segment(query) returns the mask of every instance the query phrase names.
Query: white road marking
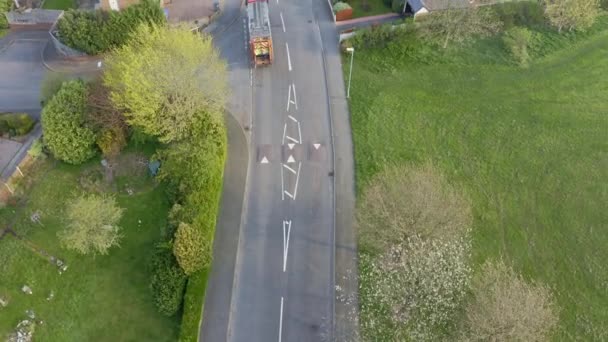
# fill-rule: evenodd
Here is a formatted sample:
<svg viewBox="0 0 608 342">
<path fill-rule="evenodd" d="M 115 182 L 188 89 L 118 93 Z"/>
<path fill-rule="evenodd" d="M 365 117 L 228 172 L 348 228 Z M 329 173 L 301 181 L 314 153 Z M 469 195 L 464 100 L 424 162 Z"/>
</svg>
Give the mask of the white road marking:
<svg viewBox="0 0 608 342">
<path fill-rule="evenodd" d="M 291 154 L 288 158 L 287 163 L 295 163 L 295 160 L 293 156 Z"/>
<path fill-rule="evenodd" d="M 298 121 L 298 127 L 299 139 L 300 139 L 299 143 L 302 144 L 302 137 L 300 124 Z"/>
<path fill-rule="evenodd" d="M 282 340 L 282 331 L 283 317 L 283 313 L 284 299 L 285 298 L 281 297 L 280 312 L 280 317 L 279 336 L 278 341 L 281 342 Z M 278 0 L 277 1 L 278 3 Z"/>
<path fill-rule="evenodd" d="M 287 144 L 290 150 L 292 150 L 295 146 L 295 144 L 291 143 L 289 143 Z"/>
<path fill-rule="evenodd" d="M 294 196 L 288 192 L 289 191 L 284 190 L 284 194 L 288 195 L 290 198 L 294 199 Z"/>
<path fill-rule="evenodd" d="M 286 124 L 285 122 L 284 127 L 282 140 L 282 144 L 286 143 L 285 142 L 286 132 Z"/>
<path fill-rule="evenodd" d="M 299 141 L 294 138 L 293 138 L 289 136 L 285 136 L 286 138 L 296 143 L 300 143 Z"/>
<path fill-rule="evenodd" d="M 320 148 L 321 144 L 317 143 L 316 143 L 314 144 L 313 145 L 316 150 L 318 150 Z"/>
<path fill-rule="evenodd" d="M 288 67 L 289 71 L 292 71 L 292 65 L 291 63 L 289 50 L 288 43 L 286 43 L 286 47 L 288 63 Z"/>
<path fill-rule="evenodd" d="M 286 266 L 288 253 L 291 225 L 292 221 L 285 221 L 284 219 L 283 224 L 283 240 L 284 244 L 283 257 L 283 272 L 287 271 L 286 270 Z"/>
<path fill-rule="evenodd" d="M 296 199 L 298 187 L 299 177 L 300 172 L 302 163 L 300 162 L 298 166 L 298 171 L 297 171 L 295 187 L 293 197 L 294 201 Z"/>
<path fill-rule="evenodd" d="M 296 83 L 292 84 L 293 89 L 294 93 L 294 100 L 293 104 L 295 105 L 296 110 L 298 110 L 297 102 L 297 98 L 295 84 Z"/>
<path fill-rule="evenodd" d="M 294 116 L 288 115 L 289 118 L 293 121 L 297 123 L 299 121 L 293 117 Z"/>
<path fill-rule="evenodd" d="M 282 12 L 280 12 L 280 17 L 282 25 L 282 28 L 284 33 L 286 32 L 285 25 L 283 17 Z"/>
<path fill-rule="evenodd" d="M 296 174 L 296 170 L 293 169 L 288 166 L 289 165 L 283 164 L 283 168 L 284 167 L 290 171 L 294 174 Z"/>
<path fill-rule="evenodd" d="M 254 70 L 250 69 L 250 84 L 252 87 L 253 83 L 253 71 Z"/>
<path fill-rule="evenodd" d="M 295 84 L 291 84 L 290 86 L 289 84 L 288 94 L 287 111 L 289 111 L 290 107 L 291 103 L 292 104 L 295 106 L 296 110 L 298 109 L 297 104 L 297 99 L 295 87 Z M 293 96 L 294 100 L 291 99 L 291 92 L 293 88 Z M 296 122 L 295 118 L 292 117 L 292 121 L 293 120 Z"/>
<path fill-rule="evenodd" d="M 264 156 L 261 161 L 261 164 L 268 164 L 269 162 L 267 158 L 265 157 L 267 156 Z"/>
<path fill-rule="evenodd" d="M 281 187 L 282 191 L 281 196 L 283 201 L 284 199 L 284 192 L 285 194 L 284 185 L 284 177 L 283 172 L 284 172 L 282 168 L 281 171 Z"/>
</svg>

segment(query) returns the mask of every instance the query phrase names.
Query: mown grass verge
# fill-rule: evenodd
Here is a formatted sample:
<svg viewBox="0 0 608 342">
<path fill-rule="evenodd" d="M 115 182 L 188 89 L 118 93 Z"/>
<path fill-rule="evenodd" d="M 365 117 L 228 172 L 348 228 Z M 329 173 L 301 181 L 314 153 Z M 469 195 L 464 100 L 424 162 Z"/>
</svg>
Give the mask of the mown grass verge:
<svg viewBox="0 0 608 342">
<path fill-rule="evenodd" d="M 559 325 L 553 340 L 602 340 L 608 338 L 606 326 L 608 298 L 604 286 L 608 280 L 608 270 L 606 266 L 608 235 L 603 229 L 608 221 L 607 212 L 603 208 L 608 201 L 608 145 L 605 138 L 608 127 L 608 84 L 605 77 L 608 71 L 608 17 L 602 16 L 589 31 L 558 34 L 541 25 L 526 25 L 540 36 L 531 48 L 532 62 L 527 69 L 518 67 L 498 36 L 478 41 L 464 48 L 435 49 L 413 36 L 397 38 L 387 45 L 357 43 L 351 92 L 351 108 L 358 192 L 365 190 L 371 179 L 387 165 L 410 165 L 431 161 L 451 183 L 460 184 L 471 198 L 473 214 L 473 265 L 476 270 L 485 260 L 503 258 L 527 279 L 541 282 L 551 287 L 561 311 Z M 373 285 L 362 276 L 361 295 Z M 395 336 L 376 336 L 377 340 L 389 341 Z M 349 63 L 345 60 L 344 71 L 347 80 Z"/>
</svg>

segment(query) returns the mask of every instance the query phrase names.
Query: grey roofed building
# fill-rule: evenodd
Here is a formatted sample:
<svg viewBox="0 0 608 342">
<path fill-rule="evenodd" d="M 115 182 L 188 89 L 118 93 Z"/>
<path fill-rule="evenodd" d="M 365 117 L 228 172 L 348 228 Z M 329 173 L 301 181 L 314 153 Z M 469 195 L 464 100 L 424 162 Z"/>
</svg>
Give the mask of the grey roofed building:
<svg viewBox="0 0 608 342">
<path fill-rule="evenodd" d="M 407 0 L 407 4 L 405 10 L 406 13 L 411 13 L 415 16 L 422 14 L 428 13 L 432 11 L 436 11 L 445 10 L 451 8 L 466 8 L 472 3 L 468 0 Z"/>
</svg>

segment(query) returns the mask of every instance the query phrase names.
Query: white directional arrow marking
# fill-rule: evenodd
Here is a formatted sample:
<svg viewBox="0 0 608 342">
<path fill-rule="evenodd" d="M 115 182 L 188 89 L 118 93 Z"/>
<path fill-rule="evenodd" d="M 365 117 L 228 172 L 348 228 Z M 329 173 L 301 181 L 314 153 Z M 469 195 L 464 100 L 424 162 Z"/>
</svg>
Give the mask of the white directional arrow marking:
<svg viewBox="0 0 608 342">
<path fill-rule="evenodd" d="M 293 143 L 288 143 L 288 146 L 291 151 L 294 147 L 296 145 Z"/>
<path fill-rule="evenodd" d="M 267 158 L 265 157 L 267 156 L 264 156 L 261 161 L 261 164 L 268 164 L 269 162 Z"/>
<path fill-rule="evenodd" d="M 287 163 L 295 163 L 295 160 L 291 154 L 288 158 Z"/>
<path fill-rule="evenodd" d="M 312 145 L 315 146 L 313 147 L 317 150 L 320 148 L 321 144 L 316 143 Z"/>
<path fill-rule="evenodd" d="M 284 244 L 283 255 L 283 272 L 287 271 L 286 270 L 286 267 L 288 252 L 290 234 L 291 226 L 291 220 L 288 221 L 284 220 L 283 223 L 283 240 Z"/>
</svg>

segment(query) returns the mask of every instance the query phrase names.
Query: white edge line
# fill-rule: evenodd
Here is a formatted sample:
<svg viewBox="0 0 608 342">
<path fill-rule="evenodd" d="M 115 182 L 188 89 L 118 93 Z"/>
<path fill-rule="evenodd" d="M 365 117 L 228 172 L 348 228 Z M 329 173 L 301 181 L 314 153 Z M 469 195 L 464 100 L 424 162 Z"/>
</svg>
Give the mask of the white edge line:
<svg viewBox="0 0 608 342">
<path fill-rule="evenodd" d="M 281 297 L 280 312 L 279 336 L 278 341 L 281 342 L 282 340 L 282 333 L 283 315 L 284 297 Z"/>
<path fill-rule="evenodd" d="M 296 140 L 296 139 L 289 136 L 285 136 L 286 138 L 296 143 L 301 143 L 300 141 Z"/>
<path fill-rule="evenodd" d="M 299 139 L 300 140 L 299 143 L 302 144 L 302 140 L 301 127 L 299 122 L 297 123 L 298 127 Z"/>
<path fill-rule="evenodd" d="M 283 134 L 282 143 L 284 146 L 286 134 L 286 125 L 287 125 L 285 122 L 284 127 Z"/>
<path fill-rule="evenodd" d="M 294 117 L 290 115 L 288 115 L 288 116 L 292 121 L 297 122 L 299 121 Z"/>
<path fill-rule="evenodd" d="M 286 43 L 286 47 L 288 63 L 288 67 L 289 71 L 292 71 L 292 65 L 291 63 L 289 49 L 287 41 Z M 295 96 L 295 86 L 294 88 L 294 98 Z M 296 110 L 297 108 L 297 103 L 296 105 Z"/>
<path fill-rule="evenodd" d="M 298 187 L 299 177 L 300 172 L 302 163 L 300 162 L 298 166 L 298 172 L 296 176 L 296 179 L 294 193 L 293 197 L 294 201 L 296 199 Z"/>
<path fill-rule="evenodd" d="M 282 192 L 281 196 L 283 201 L 284 199 L 284 192 L 285 194 L 284 185 L 284 177 L 283 172 L 284 172 L 282 168 L 281 169 L 281 186 Z"/>
<path fill-rule="evenodd" d="M 291 168 L 287 165 L 286 164 L 282 164 L 283 166 L 289 170 L 294 174 L 296 174 L 296 170 L 295 170 Z"/>
<path fill-rule="evenodd" d="M 297 100 L 297 96 L 296 92 L 295 83 L 292 84 L 292 85 L 294 92 L 294 102 L 296 110 L 298 110 Z M 291 68 L 290 69 L 291 71 Z"/>
<path fill-rule="evenodd" d="M 289 107 L 291 102 L 291 89 L 292 85 L 290 83 L 288 91 L 288 98 L 286 111 L 289 111 Z"/>
<path fill-rule="evenodd" d="M 282 12 L 280 12 L 280 17 L 282 25 L 283 32 L 285 33 L 286 31 L 285 25 L 283 17 Z"/>
</svg>

